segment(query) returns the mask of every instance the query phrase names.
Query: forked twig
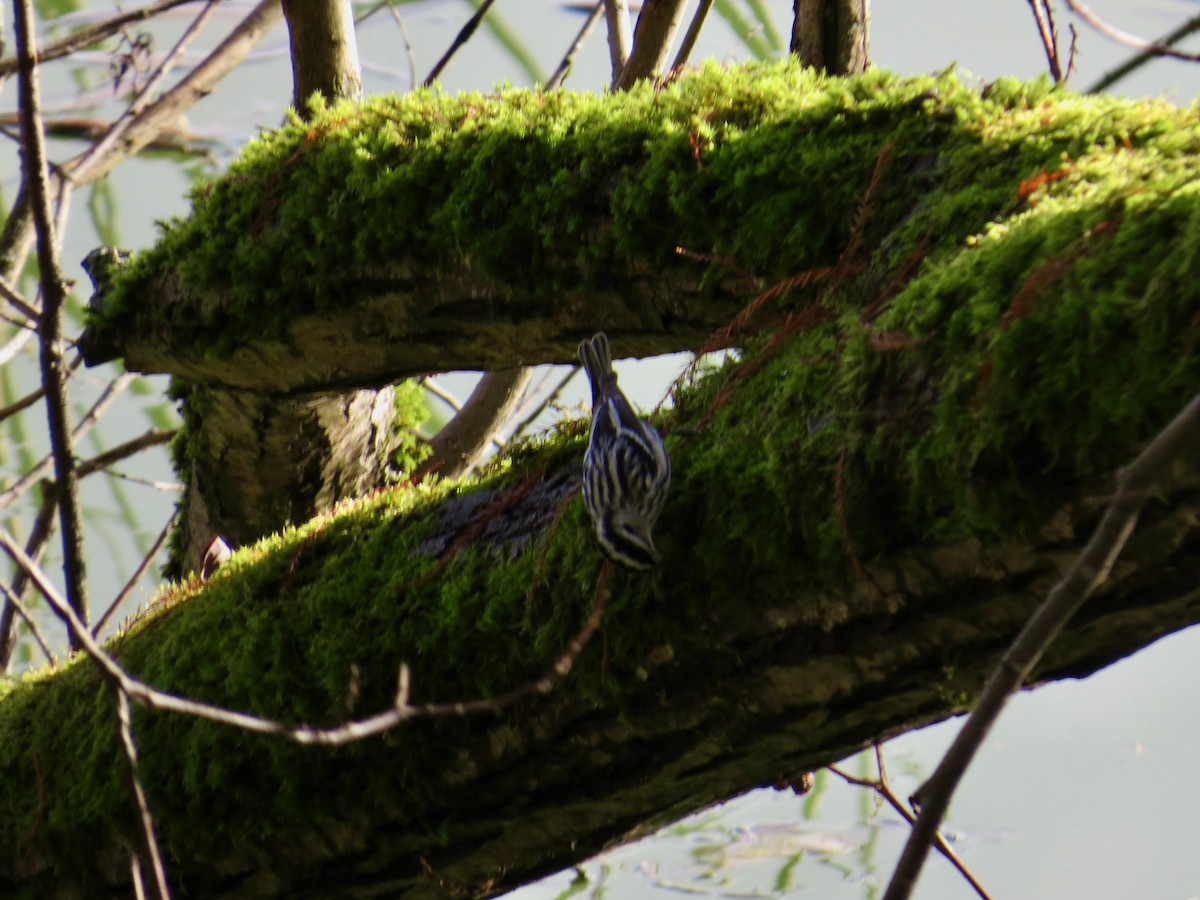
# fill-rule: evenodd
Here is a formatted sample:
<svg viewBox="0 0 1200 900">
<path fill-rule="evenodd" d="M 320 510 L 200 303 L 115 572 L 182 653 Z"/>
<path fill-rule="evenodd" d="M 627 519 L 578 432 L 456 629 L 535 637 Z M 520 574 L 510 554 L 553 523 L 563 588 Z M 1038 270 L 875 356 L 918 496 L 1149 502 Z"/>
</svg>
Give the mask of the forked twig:
<svg viewBox="0 0 1200 900">
<path fill-rule="evenodd" d="M 1064 82 L 1064 77 L 1060 62 L 1060 58 L 1057 29 L 1053 19 L 1053 12 L 1047 0 L 1028 0 L 1047 59 L 1051 75 L 1056 83 Z"/>
<path fill-rule="evenodd" d="M 881 745 L 875 744 L 874 749 L 878 774 L 877 779 L 865 779 L 854 776 L 833 765 L 826 767 L 849 784 L 872 789 L 912 826 L 916 818 L 911 810 L 894 792 L 887 777 Z M 934 836 L 934 844 L 943 855 L 961 874 L 983 900 L 990 900 L 990 896 L 982 885 L 949 844 L 939 830 Z"/>
</svg>

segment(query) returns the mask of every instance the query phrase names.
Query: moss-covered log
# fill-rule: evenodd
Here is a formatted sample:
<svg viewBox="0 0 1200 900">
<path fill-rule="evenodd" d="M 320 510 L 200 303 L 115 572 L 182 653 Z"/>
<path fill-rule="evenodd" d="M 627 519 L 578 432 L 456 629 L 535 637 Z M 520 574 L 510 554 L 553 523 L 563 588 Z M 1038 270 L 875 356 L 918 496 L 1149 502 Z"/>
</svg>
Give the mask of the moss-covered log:
<svg viewBox="0 0 1200 900">
<path fill-rule="evenodd" d="M 756 785 L 775 784 L 881 738 L 965 710 L 993 661 L 1086 539 L 1118 465 L 1131 458 L 1200 386 L 1200 356 L 1191 348 L 1199 307 L 1196 113 L 1159 105 L 1085 99 L 1004 83 L 982 98 L 948 80 L 900 82 L 878 73 L 839 83 L 778 71 L 707 72 L 637 100 L 610 144 L 590 116 L 545 134 L 508 126 L 507 150 L 574 148 L 559 164 L 583 181 L 609 172 L 600 213 L 554 167 L 541 169 L 545 190 L 527 190 L 487 129 L 546 108 L 601 109 L 599 101 L 527 94 L 371 108 L 338 158 L 365 167 L 333 198 L 313 168 L 353 116 L 335 109 L 315 132 L 293 127 L 272 179 L 252 169 L 267 140 L 128 273 L 95 323 L 96 334 L 128 335 L 123 352 L 187 361 L 187 375 L 252 380 L 250 358 L 293 359 L 310 323 L 351 317 L 368 345 L 386 331 L 396 348 L 376 373 L 565 357 L 569 336 L 609 325 L 618 353 L 669 349 L 700 334 L 772 279 L 814 272 L 772 307 L 770 336 L 741 338 L 742 357 L 678 389 L 675 408 L 661 420 L 673 459 L 673 490 L 655 534 L 664 563 L 645 577 L 612 571 L 603 629 L 556 690 L 496 716 L 414 723 L 386 737 L 336 750 L 306 748 L 154 712 L 136 718 L 142 763 L 174 882 L 184 896 L 485 896 L 568 864 L 614 841 Z M 501 462 L 477 483 L 389 490 L 241 552 L 209 583 L 180 586 L 114 645 L 127 667 L 159 687 L 293 722 L 334 722 L 387 707 L 401 662 L 411 665 L 416 703 L 494 695 L 545 671 L 586 617 L 601 566 L 575 487 L 584 434 L 579 422 Z M 124 895 L 131 816 L 107 691 L 86 661 L 10 689 L 0 710 L 0 893 L 94 897 Z M 1037 677 L 1082 675 L 1200 618 L 1200 492 L 1194 458 L 1152 504 L 1110 579 L 1052 650 Z M 376 230 L 391 177 L 403 181 L 423 219 L 393 219 L 394 244 Z M 438 276 L 470 269 L 488 304 L 439 306 L 463 282 Z M 174 267 L 176 306 L 134 301 Z M 302 370 L 278 389 L 345 381 L 347 369 Z M 284 233 L 326 235 L 284 268 Z M 425 304 L 396 289 L 394 265 L 421 274 Z M 200 221 L 240 210 L 227 231 L 201 236 Z M 703 266 L 672 253 L 675 244 L 716 255 Z M 430 108 L 459 102 L 458 118 L 430 123 Z M 532 236 L 526 212 L 551 210 L 560 211 Z M 598 155 L 589 168 L 577 132 L 587 132 Z M 329 214 L 315 225 L 310 194 L 324 198 Z M 350 277 L 373 259 L 378 282 Z"/>
<path fill-rule="evenodd" d="M 897 290 L 918 275 L 921 258 L 972 257 L 975 238 L 1023 220 L 1036 204 L 1062 221 L 1059 246 L 1027 247 L 1012 256 L 1025 273 L 1073 240 L 1129 205 L 1141 208 L 1194 174 L 1195 114 L 1166 104 L 1061 94 L 1047 86 L 997 82 L 982 96 L 951 78 L 900 78 L 878 71 L 847 79 L 825 79 L 779 64 L 726 70 L 711 66 L 665 87 L 646 85 L 612 96 L 514 90 L 493 96 L 426 93 L 335 106 L 253 141 L 224 178 L 197 189 L 191 218 L 169 224 L 158 246 L 138 256 L 93 316 L 83 345 L 90 362 L 122 356 L 128 368 L 263 392 L 294 392 L 376 386 L 414 373 L 571 361 L 579 336 L 605 327 L 629 356 L 695 348 L 763 287 L 790 276 L 849 261 L 860 298 Z"/>
</svg>

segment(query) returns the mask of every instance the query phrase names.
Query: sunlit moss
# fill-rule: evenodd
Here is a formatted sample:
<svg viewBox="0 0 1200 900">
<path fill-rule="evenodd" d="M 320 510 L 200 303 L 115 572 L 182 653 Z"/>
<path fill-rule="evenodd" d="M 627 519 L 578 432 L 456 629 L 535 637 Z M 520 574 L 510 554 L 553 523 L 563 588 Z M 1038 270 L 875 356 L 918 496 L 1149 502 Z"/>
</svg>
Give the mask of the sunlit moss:
<svg viewBox="0 0 1200 900">
<path fill-rule="evenodd" d="M 740 358 L 677 391 L 675 411 L 661 419 L 674 465 L 673 491 L 656 533 L 665 565 L 646 578 L 617 573 L 601 652 L 584 654 L 559 695 L 580 707 L 632 708 L 655 689 L 649 659 L 668 659 L 672 677 L 708 677 L 739 662 L 721 627 L 770 605 L 782 607 L 852 581 L 855 563 L 967 536 L 1016 540 L 1132 456 L 1200 385 L 1195 335 L 1200 234 L 1195 171 L 1200 146 L 1194 110 L 1064 94 L 1043 83 L 998 82 L 981 95 L 948 77 L 901 79 L 877 71 L 848 80 L 824 79 L 779 64 L 726 70 L 711 66 L 665 87 L 610 97 L 506 91 L 502 97 L 429 93 L 332 108 L 255 141 L 224 179 L 197 192 L 194 218 L 171 225 L 158 247 L 140 256 L 106 314 L 129 321 L 140 284 L 170 268 L 197 291 L 231 299 L 229 310 L 150 310 L 192 325 L 191 338 L 218 353 L 248 327 L 269 332 L 300 311 L 358 299 L 346 272 L 386 271 L 395 259 L 435 269 L 465 258 L 505 282 L 539 284 L 552 304 L 556 279 L 595 286 L 625 267 L 675 264 L 675 245 L 711 252 L 713 278 L 750 271 L 763 282 L 838 262 L 856 237 L 841 273 L 784 296 L 773 314 L 825 308 L 787 339 L 746 338 Z M 514 560 L 471 545 L 432 578 L 437 559 L 417 552 L 450 493 L 499 489 L 560 468 L 582 455 L 583 431 L 576 422 L 516 452 L 477 481 L 389 490 L 240 551 L 210 583 L 180 586 L 114 646 L 124 663 L 157 686 L 289 721 L 332 722 L 388 705 L 400 663 L 412 665 L 417 702 L 492 694 L 546 670 L 585 617 L 600 564 L 581 501 L 570 501 L 540 541 Z M 374 803 L 402 803 L 413 821 L 437 809 L 430 831 L 466 829 L 474 796 L 454 808 L 455 748 L 475 723 L 422 724 L 422 741 L 398 737 L 320 752 L 172 716 L 138 714 L 143 763 L 167 847 L 193 858 L 233 853 L 242 835 L 283 835 L 294 822 L 363 814 Z M 0 710 L 0 827 L 0 846 L 17 846 L 37 820 L 47 855 L 67 861 L 81 835 L 104 832 L 130 816 L 105 689 L 87 662 L 11 690 Z M 832 631 L 853 613 L 846 595 L 796 612 L 818 632 Z M 851 675 L 828 672 L 794 691 L 825 697 Z"/>
<path fill-rule="evenodd" d="M 984 96 L 949 76 L 901 78 L 877 70 L 849 79 L 825 79 L 784 62 L 727 68 L 710 64 L 664 87 L 645 85 L 617 96 L 508 90 L 499 95 L 446 95 L 434 90 L 314 108 L 312 122 L 297 119 L 252 141 L 224 176 L 193 191 L 193 215 L 167 224 L 157 246 L 137 256 L 93 326 L 154 330 L 168 342 L 224 354 L 248 328 L 269 337 L 302 312 L 365 301 L 412 271 L 434 275 L 468 259 L 480 275 L 530 292 L 550 305 L 561 291 L 602 287 L 621 272 L 680 264 L 675 247 L 694 249 L 762 275 L 781 275 L 821 263 L 842 242 L 881 151 L 890 146 L 891 166 L 875 202 L 877 223 L 895 232 L 889 253 L 902 253 L 932 227 L 942 244 L 954 244 L 1004 213 L 1021 179 L 1101 147 L 1163 141 L 1163 151 L 1178 158 L 1196 148 L 1195 134 L 1180 134 L 1182 114 L 1165 104 L 1075 97 L 1045 84 L 996 83 Z M 167 306 L 139 301 L 141 289 L 168 271 L 181 280 L 194 300 Z M 663 318 L 666 308 L 645 310 L 645 322 Z"/>
</svg>

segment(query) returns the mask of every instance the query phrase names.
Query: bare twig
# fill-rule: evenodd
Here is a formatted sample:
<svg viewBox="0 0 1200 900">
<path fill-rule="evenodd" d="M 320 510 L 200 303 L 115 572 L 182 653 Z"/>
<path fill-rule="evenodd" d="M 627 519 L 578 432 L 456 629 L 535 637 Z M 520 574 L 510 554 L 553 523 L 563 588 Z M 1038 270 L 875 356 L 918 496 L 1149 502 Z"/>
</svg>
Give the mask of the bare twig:
<svg viewBox="0 0 1200 900">
<path fill-rule="evenodd" d="M 141 111 L 126 126 L 120 140 L 105 153 L 93 156 L 86 151 L 64 166 L 70 177 L 76 184 L 86 183 L 104 175 L 125 158 L 135 154 L 154 138 L 161 130 L 174 122 L 199 100 L 211 93 L 216 83 L 240 63 L 266 32 L 282 19 L 280 0 L 261 0 L 256 6 L 206 58 L 168 92 Z"/>
<path fill-rule="evenodd" d="M 5 419 L 27 408 L 42 399 L 45 395 L 45 387 L 39 386 L 38 388 L 6 407 L 0 409 L 0 422 Z M 77 354 L 69 365 L 69 370 L 72 374 L 82 363 L 82 356 Z"/>
<path fill-rule="evenodd" d="M 1053 20 L 1053 12 L 1048 0 L 1028 0 L 1047 59 L 1051 75 L 1056 83 L 1061 83 L 1064 79 L 1063 73 L 1061 69 L 1057 30 Z"/>
<path fill-rule="evenodd" d="M 109 383 L 101 395 L 81 420 L 71 436 L 72 442 L 76 442 L 86 435 L 116 398 L 137 376 L 132 373 L 124 373 Z M 0 494 L 0 508 L 10 505 L 18 499 L 43 477 L 55 463 L 52 454 L 43 458 L 19 479 L 12 487 Z"/>
<path fill-rule="evenodd" d="M 404 45 L 406 57 L 409 68 L 409 90 L 415 89 L 416 84 L 416 60 L 412 43 L 402 18 L 395 5 L 394 0 L 386 0 L 386 4 L 400 32 Z"/>
<path fill-rule="evenodd" d="M 221 142 L 217 137 L 193 132 L 182 118 L 177 126 L 165 126 L 146 144 L 148 148 L 202 157 L 208 156 Z M 112 125 L 111 121 L 100 117 L 82 116 L 58 116 L 52 119 L 43 116 L 43 124 L 48 136 L 93 141 L 103 138 Z M 0 133 L 8 134 L 7 128 L 10 124 L 11 114 L 0 112 Z"/>
<path fill-rule="evenodd" d="M 913 796 L 921 811 L 892 877 L 884 900 L 901 900 L 910 896 L 928 852 L 930 841 L 948 807 L 950 798 L 1013 691 L 1018 689 L 1066 623 L 1105 579 L 1135 526 L 1140 511 L 1150 497 L 1150 489 L 1164 477 L 1173 461 L 1194 443 L 1200 431 L 1200 395 L 1195 396 L 1149 444 L 1130 465 L 1118 474 L 1115 496 L 1082 552 L 1013 642 L 990 677 L 977 704 L 932 776 Z"/>
<path fill-rule="evenodd" d="M 110 125 L 103 136 L 75 161 L 80 169 L 85 169 L 91 160 L 108 152 L 130 128 L 138 114 L 145 109 L 154 93 L 163 82 L 187 47 L 203 27 L 216 9 L 216 0 L 209 0 L 205 6 L 188 27 L 172 49 L 163 59 L 126 110 Z"/>
<path fill-rule="evenodd" d="M 151 428 L 141 435 L 79 463 L 77 467 L 77 473 L 81 478 L 100 470 L 106 469 L 114 463 L 127 458 L 151 447 L 167 443 L 177 434 L 178 429 Z"/>
<path fill-rule="evenodd" d="M 57 507 L 57 499 L 48 488 L 43 494 L 42 500 L 25 545 L 25 553 L 36 562 L 40 557 L 52 535 Z M 0 612 L 0 671 L 8 671 L 11 666 L 13 652 L 15 648 L 15 621 L 13 617 L 16 610 L 14 605 L 6 600 Z M 11 586 L 13 593 L 20 598 L 29 582 L 29 575 L 18 567 Z"/>
<path fill-rule="evenodd" d="M 0 295 L 23 315 L 32 320 L 35 326 L 40 317 L 40 311 L 26 300 L 4 276 L 0 271 Z"/>
<path fill-rule="evenodd" d="M 87 600 L 82 527 L 66 388 L 67 372 L 62 343 L 62 323 L 67 294 L 59 263 L 55 227 L 50 208 L 47 165 L 40 113 L 40 96 L 34 43 L 32 0 L 14 0 L 14 13 L 19 69 L 19 104 L 22 121 L 22 157 L 24 182 L 29 186 L 32 210 L 37 238 L 37 250 L 43 298 L 40 334 L 42 382 L 46 389 L 50 440 L 59 490 L 59 508 L 68 599 L 75 613 L 83 620 L 87 618 Z"/>
<path fill-rule="evenodd" d="M 1098 93 L 1107 89 L 1150 61 L 1162 55 L 1149 49 L 1137 53 L 1121 65 L 1111 70 L 1086 89 L 1085 93 Z M 1153 43 L 1152 48 L 1169 48 L 1200 29 L 1200 14 L 1189 19 L 1173 31 Z M 1074 38 L 1072 44 L 1072 52 L 1074 48 Z"/>
<path fill-rule="evenodd" d="M 1200 54 L 1175 50 L 1165 44 L 1150 42 L 1110 25 L 1099 17 L 1085 4 L 1077 0 L 1066 0 L 1067 6 L 1098 32 L 1116 42 L 1151 55 L 1172 58 L 1192 62 L 1200 61 Z"/>
<path fill-rule="evenodd" d="M 295 726 L 191 700 L 157 690 L 127 673 L 102 647 L 35 562 L 27 556 L 7 530 L 0 526 L 0 547 L 29 577 L 66 625 L 73 638 L 96 663 L 104 677 L 135 701 L 148 708 L 174 712 L 219 723 L 253 733 L 275 735 L 303 745 L 343 745 L 386 732 L 416 718 L 451 718 L 484 713 L 498 713 L 529 696 L 549 693 L 557 682 L 567 675 L 598 629 L 609 598 L 607 590 L 608 562 L 602 564 L 588 618 L 551 667 L 539 678 L 523 683 L 496 697 L 436 704 L 412 705 L 409 701 L 410 673 L 406 664 L 400 667 L 397 693 L 392 707 L 376 715 L 329 728 Z"/>
<path fill-rule="evenodd" d="M 114 35 L 130 24 L 146 20 L 163 12 L 198 0 L 160 0 L 160 2 L 121 14 L 92 26 L 80 30 L 64 38 L 37 49 L 36 58 L 42 63 L 69 56 L 77 51 Z M 16 57 L 0 58 L 0 80 L 18 71 L 19 62 Z"/>
<path fill-rule="evenodd" d="M 143 848 L 144 864 L 150 867 L 154 875 L 154 882 L 159 900 L 170 900 L 170 892 L 155 832 L 153 818 L 138 771 L 137 750 L 132 731 L 132 714 L 129 695 L 119 686 L 115 689 L 120 737 L 132 789 L 138 808 Z"/>
<path fill-rule="evenodd" d="M 36 620 L 19 596 L 8 584 L 0 582 L 0 589 L 4 594 L 7 602 L 26 623 L 34 640 L 50 665 L 57 666 L 58 660 L 50 648 L 49 643 L 43 634 Z"/>
<path fill-rule="evenodd" d="M 540 403 L 530 412 L 526 416 L 512 432 L 514 437 L 519 436 L 541 415 L 544 410 L 558 399 L 567 384 L 581 370 L 581 366 L 575 365 L 566 372 L 555 387 L 548 392 Z"/>
<path fill-rule="evenodd" d="M 450 46 L 436 64 L 422 83 L 422 87 L 428 87 L 432 85 L 457 51 L 469 41 L 495 0 L 482 0 L 475 12 L 459 32 Z"/>
<path fill-rule="evenodd" d="M 604 10 L 604 0 L 597 0 L 572 44 L 555 71 L 545 85 L 545 90 L 555 90 L 561 87 L 572 68 L 575 60 L 600 18 Z"/>
<path fill-rule="evenodd" d="M 439 384 L 431 378 L 424 378 L 421 382 L 422 387 L 427 391 L 447 404 L 456 412 L 461 411 L 463 403 L 449 390 Z"/>
<path fill-rule="evenodd" d="M 150 488 L 157 491 L 166 492 L 182 492 L 186 486 L 180 482 L 158 480 L 132 475 L 109 467 L 106 472 L 109 476 Z"/>
<path fill-rule="evenodd" d="M 36 334 L 36 330 L 25 327 L 19 331 L 0 348 L 0 367 L 14 359 Z"/>
<path fill-rule="evenodd" d="M 861 778 L 854 776 L 836 766 L 828 766 L 828 769 L 848 783 L 853 785 L 870 788 L 878 794 L 900 815 L 912 826 L 915 822 L 915 816 L 908 806 L 894 792 L 887 777 L 880 744 L 874 746 L 878 774 L 878 778 L 874 780 Z M 991 900 L 986 890 L 945 839 L 939 830 L 934 837 L 934 845 L 968 882 L 983 900 Z"/>
<path fill-rule="evenodd" d="M 149 568 L 176 525 L 178 519 L 178 515 L 173 515 L 160 532 L 154 543 L 144 556 L 141 562 L 122 589 L 91 628 L 92 635 L 98 638 L 105 625 L 118 608 L 128 597 Z"/>
</svg>

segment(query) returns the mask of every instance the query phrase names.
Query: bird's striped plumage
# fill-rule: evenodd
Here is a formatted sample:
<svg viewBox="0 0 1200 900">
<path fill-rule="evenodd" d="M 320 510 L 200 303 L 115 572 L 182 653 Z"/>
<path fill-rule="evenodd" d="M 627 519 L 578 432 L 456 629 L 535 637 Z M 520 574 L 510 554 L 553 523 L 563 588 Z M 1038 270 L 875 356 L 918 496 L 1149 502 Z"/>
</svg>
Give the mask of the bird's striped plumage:
<svg viewBox="0 0 1200 900">
<path fill-rule="evenodd" d="M 602 549 L 613 560 L 634 569 L 646 569 L 658 562 L 658 553 L 652 541 L 652 528 L 661 511 L 670 480 L 670 462 L 662 438 L 652 425 L 638 417 L 617 385 L 607 336 L 601 332 L 580 343 L 579 354 L 591 383 L 593 411 L 589 442 L 584 461 L 583 495 Z"/>
</svg>

